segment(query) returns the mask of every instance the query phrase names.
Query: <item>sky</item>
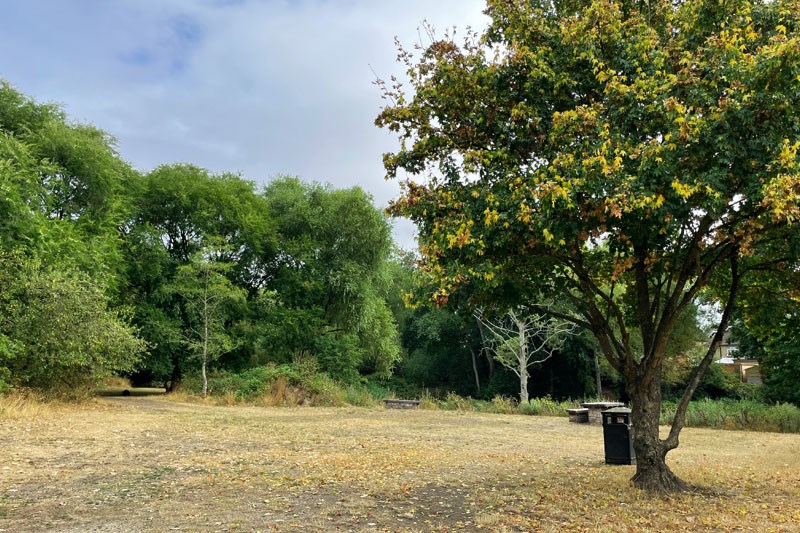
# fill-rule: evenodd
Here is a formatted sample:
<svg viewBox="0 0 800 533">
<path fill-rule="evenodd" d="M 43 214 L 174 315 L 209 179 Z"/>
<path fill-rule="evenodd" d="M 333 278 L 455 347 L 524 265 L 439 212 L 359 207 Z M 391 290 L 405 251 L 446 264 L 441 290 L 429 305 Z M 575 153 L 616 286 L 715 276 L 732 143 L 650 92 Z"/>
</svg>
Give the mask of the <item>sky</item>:
<svg viewBox="0 0 800 533">
<path fill-rule="evenodd" d="M 4 1 L 0 23 L 0 76 L 21 92 L 41 102 L 59 102 L 73 121 L 91 123 L 116 137 L 120 156 L 145 173 L 160 164 L 188 162 L 217 173 L 234 171 L 259 184 L 286 173 L 339 187 L 361 186 L 381 208 L 399 193 L 398 182 L 385 180 L 381 154 L 398 149 L 397 136 L 372 124 L 384 103 L 373 80 L 403 74 L 403 67 L 396 62 L 395 35 L 407 47 L 428 41 L 420 27 L 425 20 L 440 34 L 454 25 L 462 35 L 467 26 L 479 31 L 488 23 L 483 0 L 12 0 Z M 396 243 L 407 249 L 414 248 L 413 225 L 407 221 L 394 221 Z"/>
</svg>

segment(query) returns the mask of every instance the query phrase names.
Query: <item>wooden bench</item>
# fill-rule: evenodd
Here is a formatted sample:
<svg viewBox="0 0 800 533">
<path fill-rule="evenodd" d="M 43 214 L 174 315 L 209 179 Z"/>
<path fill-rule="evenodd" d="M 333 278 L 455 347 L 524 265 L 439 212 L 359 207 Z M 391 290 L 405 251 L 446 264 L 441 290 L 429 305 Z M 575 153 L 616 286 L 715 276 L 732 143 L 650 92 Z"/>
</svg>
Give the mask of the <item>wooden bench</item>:
<svg viewBox="0 0 800 533">
<path fill-rule="evenodd" d="M 572 409 L 567 409 L 568 416 L 571 423 L 589 423 L 589 412 L 588 408 L 574 408 Z"/>
<path fill-rule="evenodd" d="M 383 401 L 386 408 L 397 409 L 417 409 L 419 405 L 420 401 L 418 400 L 412 400 L 390 399 L 385 399 Z"/>
</svg>

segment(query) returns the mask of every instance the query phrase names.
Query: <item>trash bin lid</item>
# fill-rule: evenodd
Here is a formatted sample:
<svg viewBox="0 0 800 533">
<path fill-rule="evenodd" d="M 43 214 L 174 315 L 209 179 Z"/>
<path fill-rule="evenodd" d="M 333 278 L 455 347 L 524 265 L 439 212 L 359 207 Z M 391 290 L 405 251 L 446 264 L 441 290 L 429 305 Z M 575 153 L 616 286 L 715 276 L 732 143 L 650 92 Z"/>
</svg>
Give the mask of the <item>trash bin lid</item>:
<svg viewBox="0 0 800 533">
<path fill-rule="evenodd" d="M 630 408 L 622 407 L 616 407 L 614 408 L 613 408 L 602 411 L 602 414 L 628 414 L 632 413 Z"/>
</svg>

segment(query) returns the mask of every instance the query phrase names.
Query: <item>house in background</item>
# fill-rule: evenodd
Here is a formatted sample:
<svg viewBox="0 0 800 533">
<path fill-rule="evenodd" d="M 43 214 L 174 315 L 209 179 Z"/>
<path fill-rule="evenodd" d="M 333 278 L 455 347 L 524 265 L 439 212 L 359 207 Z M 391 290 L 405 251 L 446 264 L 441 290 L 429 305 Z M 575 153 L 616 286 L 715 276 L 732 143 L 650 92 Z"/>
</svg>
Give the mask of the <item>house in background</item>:
<svg viewBox="0 0 800 533">
<path fill-rule="evenodd" d="M 723 359 L 730 359 L 735 358 L 738 350 L 738 342 L 731 342 L 731 328 L 729 327 L 723 335 L 722 341 L 718 345 L 716 350 L 715 361 L 719 361 Z"/>
<path fill-rule="evenodd" d="M 725 333 L 722 340 L 718 346 L 715 358 L 715 363 L 721 365 L 724 371 L 737 375 L 742 382 L 756 384 L 763 384 L 758 361 L 754 359 L 745 359 L 737 358 L 738 344 L 730 339 L 731 332 L 729 328 Z"/>
</svg>

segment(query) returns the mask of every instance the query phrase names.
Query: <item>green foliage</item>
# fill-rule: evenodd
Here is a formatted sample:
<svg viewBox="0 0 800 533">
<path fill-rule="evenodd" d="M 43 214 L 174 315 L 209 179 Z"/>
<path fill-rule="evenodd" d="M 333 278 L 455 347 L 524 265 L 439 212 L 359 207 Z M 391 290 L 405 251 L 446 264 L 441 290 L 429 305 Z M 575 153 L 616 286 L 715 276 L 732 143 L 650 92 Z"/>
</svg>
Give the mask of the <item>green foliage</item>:
<svg viewBox="0 0 800 533">
<path fill-rule="evenodd" d="M 78 299 L 102 301 L 108 313 L 114 307 L 130 310 L 134 324 L 150 348 L 143 354 L 139 348 L 137 367 L 94 360 L 91 365 L 128 373 L 137 384 L 179 385 L 182 374 L 200 354 L 201 364 L 236 372 L 271 363 L 288 364 L 301 352 L 315 359 L 320 370 L 356 386 L 362 378 L 387 379 L 400 357 L 398 322 L 404 315 L 401 300 L 409 270 L 392 256 L 391 227 L 363 189 L 339 190 L 290 178 L 276 178 L 261 192 L 254 183 L 230 173 L 214 174 L 190 164 L 163 165 L 142 176 L 117 155 L 114 138 L 93 126 L 70 122 L 60 106 L 36 103 L 0 80 L 0 253 L 19 253 L 47 265 L 40 276 Z M 34 379 L 20 375 L 34 336 L 21 341 L 5 332 L 12 320 L 40 322 L 39 311 L 8 291 L 2 296 L 15 314 L 6 318 L 0 338 L 0 386 Z M 75 349 L 42 335 L 40 343 L 48 342 L 46 358 L 80 358 Z M 200 312 L 203 290 L 231 296 L 213 312 Z M 226 266 L 202 283 L 203 261 Z M 42 289 L 33 300 L 50 312 L 57 299 L 46 299 Z M 109 358 L 120 359 L 112 349 Z"/>
<path fill-rule="evenodd" d="M 792 296 L 797 287 L 781 283 L 777 286 L 773 283 L 769 288 L 763 287 L 765 295 L 752 290 L 748 295 L 745 307 L 747 318 L 746 325 L 741 323 L 737 332 L 742 356 L 747 355 L 758 357 L 760 364 L 760 368 L 764 381 L 764 395 L 773 402 L 789 402 L 800 407 L 800 388 L 797 384 L 800 380 L 800 345 L 797 340 L 800 336 L 800 305 Z"/>
<path fill-rule="evenodd" d="M 191 255 L 215 243 L 224 242 L 229 253 L 219 258 L 224 262 L 235 263 L 241 284 L 257 285 L 258 281 L 248 269 L 266 254 L 268 258 L 275 253 L 275 224 L 262 197 L 255 192 L 255 184 L 229 173 L 213 175 L 204 169 L 188 164 L 162 165 L 145 176 L 140 185 L 135 214 L 136 223 L 156 237 L 146 242 L 164 247 L 172 260 L 181 263 L 188 262 Z"/>
<path fill-rule="evenodd" d="M 565 417 L 568 415 L 567 410 L 580 407 L 580 402 L 576 401 L 557 401 L 548 396 L 538 398 L 533 398 L 527 403 L 520 404 L 518 408 L 520 414 L 542 416 L 552 416 Z"/>
<path fill-rule="evenodd" d="M 388 178 L 404 170 L 409 176 L 389 212 L 412 219 L 419 231 L 422 283 L 417 302 L 438 305 L 520 304 L 541 301 L 541 294 L 570 302 L 569 318 L 592 332 L 603 355 L 622 377 L 632 402 L 637 448 L 649 455 L 637 464 L 637 487 L 667 492 L 688 486 L 669 473 L 663 457 L 678 445 L 683 407 L 668 438 L 662 442 L 652 418 L 659 412 L 661 377 L 671 355 L 667 350 L 679 319 L 705 293 L 717 300 L 723 309 L 719 333 L 723 332 L 740 290 L 760 278 L 792 280 L 796 301 L 800 254 L 797 222 L 800 218 L 800 53 L 800 7 L 797 0 L 717 2 L 710 0 L 640 2 L 601 0 L 578 2 L 488 0 L 486 13 L 491 19 L 486 32 L 457 40 L 449 33 L 414 52 L 399 50 L 409 82 L 383 87 L 387 103 L 375 123 L 399 134 L 399 150 L 383 156 Z M 697 362 L 698 376 L 711 364 L 712 350 Z M 698 380 L 690 379 L 683 398 L 685 407 Z"/>
<path fill-rule="evenodd" d="M 21 246 L 31 246 L 41 241 L 41 233 L 46 222 L 43 214 L 39 212 L 38 199 L 42 191 L 39 182 L 39 174 L 48 170 L 41 168 L 48 164 L 37 162 L 31 151 L 30 146 L 11 135 L 0 131 L 0 246 L 7 250 Z"/>
<path fill-rule="evenodd" d="M 316 356 L 322 370 L 339 379 L 355 382 L 361 374 L 387 377 L 399 355 L 398 333 L 383 292 L 384 269 L 390 243 L 388 223 L 360 189 L 339 191 L 289 178 L 276 179 L 259 195 L 251 182 L 226 174 L 216 176 L 191 165 L 161 166 L 143 179 L 137 202 L 136 223 L 126 242 L 131 296 L 137 303 L 137 323 L 154 347 L 140 374 L 175 380 L 187 365 L 191 346 L 176 347 L 174 341 L 193 326 L 187 298 L 172 290 L 196 253 L 222 243 L 213 259 L 230 265 L 224 274 L 231 287 L 246 290 L 246 304 L 225 309 L 226 340 L 233 349 L 217 360 L 217 366 L 238 371 L 254 365 L 290 363 L 298 352 Z"/>
<path fill-rule="evenodd" d="M 3 317 L 0 327 L 1 350 L 0 359 L 14 384 L 47 390 L 58 389 L 67 394 L 81 394 L 98 383 L 103 377 L 131 370 L 146 346 L 120 312 L 109 309 L 109 302 L 101 287 L 81 272 L 43 267 L 39 262 L 15 256 L 0 256 L 0 312 Z"/>
<path fill-rule="evenodd" d="M 58 106 L 37 103 L 25 97 L 0 79 L 0 203 L 0 244 L 5 250 L 22 249 L 35 254 L 47 263 L 60 263 L 86 272 L 112 290 L 116 289 L 122 265 L 119 260 L 119 228 L 128 217 L 129 193 L 136 174 L 116 153 L 114 140 L 105 133 L 91 126 L 70 123 Z"/>
<path fill-rule="evenodd" d="M 425 389 L 420 396 L 420 400 L 419 409 L 438 410 L 439 406 L 438 400 Z"/>
<path fill-rule="evenodd" d="M 381 398 L 374 396 L 371 390 L 361 385 L 348 385 L 345 389 L 344 404 L 361 407 L 371 407 L 376 405 Z"/>
<path fill-rule="evenodd" d="M 756 384 L 743 383 L 737 374 L 725 371 L 720 364 L 712 364 L 704 374 L 695 392 L 695 398 L 722 399 L 747 399 L 758 400 L 763 399 L 763 387 Z M 688 365 L 678 371 L 676 376 L 669 381 L 665 380 L 661 387 L 666 399 L 673 401 L 679 400 L 682 393 L 686 386 L 686 382 L 692 367 Z"/>
<path fill-rule="evenodd" d="M 417 309 L 407 321 L 403 333 L 402 341 L 407 354 L 398 368 L 398 376 L 420 388 L 429 388 L 454 391 L 460 394 L 477 396 L 471 363 L 470 344 L 475 344 L 474 349 L 479 349 L 477 327 L 474 321 L 465 322 L 462 318 L 449 311 L 440 309 Z"/>
<path fill-rule="evenodd" d="M 492 412 L 503 414 L 515 414 L 519 408 L 517 401 L 513 398 L 502 396 L 496 396 L 492 398 L 490 403 Z"/>
<path fill-rule="evenodd" d="M 186 283 L 179 280 L 181 268 L 191 268 L 193 258 L 204 250 L 214 249 L 214 262 L 230 265 L 222 274 L 230 281 L 229 289 L 247 292 L 250 298 L 257 299 L 261 293 L 263 262 L 271 260 L 275 253 L 275 229 L 263 200 L 255 191 L 255 184 L 230 174 L 214 175 L 190 164 L 160 166 L 137 182 L 135 190 L 131 230 L 127 232 L 124 246 L 127 283 L 125 298 L 136 306 L 135 321 L 153 348 L 135 377 L 144 381 L 152 379 L 177 384 L 194 351 L 184 342 L 186 332 L 191 330 L 196 316 L 175 288 Z M 226 308 L 223 322 L 243 321 L 248 318 L 243 305 L 236 309 Z M 217 338 L 232 347 L 244 343 L 229 336 Z M 253 353 L 237 353 L 230 356 L 247 360 Z M 238 333 L 246 332 L 248 328 L 242 327 Z M 218 275 L 216 285 L 223 282 Z"/>
<path fill-rule="evenodd" d="M 461 412 L 467 412 L 476 410 L 477 401 L 469 397 L 462 397 L 452 392 L 448 392 L 443 400 L 438 401 L 439 407 L 446 410 L 455 410 Z"/>
<path fill-rule="evenodd" d="M 765 431 L 788 433 L 800 433 L 800 408 L 787 403 L 771 405 L 755 400 L 718 400 L 704 399 L 690 403 L 686 418 L 687 425 L 693 427 L 705 427 L 734 430 Z M 665 402 L 662 409 L 661 418 L 661 424 L 671 424 L 675 410 L 675 404 Z"/>
<path fill-rule="evenodd" d="M 314 348 L 314 355 L 319 362 L 320 368 L 327 372 L 334 378 L 351 383 L 358 380 L 358 367 L 364 359 L 364 353 L 360 345 L 358 336 L 352 333 L 336 332 L 327 333 L 317 336 Z"/>
<path fill-rule="evenodd" d="M 289 364 L 258 366 L 239 373 L 220 371 L 209 374 L 208 391 L 210 397 L 230 401 L 276 405 L 308 405 L 331 406 L 351 405 L 366 407 L 375 405 L 378 399 L 369 387 L 358 384 L 346 385 L 329 377 L 326 373 L 320 371 L 315 360 L 304 358 Z M 197 393 L 202 392 L 202 381 L 197 374 L 189 374 L 182 384 L 185 389 Z"/>
<path fill-rule="evenodd" d="M 237 374 L 225 372 L 219 372 L 209 376 L 209 394 L 220 396 L 233 393 L 239 399 L 252 401 L 261 396 L 268 394 L 276 381 L 280 378 L 284 379 L 290 386 L 297 386 L 301 381 L 300 374 L 290 365 L 281 365 L 277 366 L 266 366 L 256 367 Z M 200 392 L 201 383 L 194 387 L 188 382 L 183 385 L 196 392 Z"/>
<path fill-rule="evenodd" d="M 16 352 L 19 350 L 17 343 L 7 337 L 2 333 L 0 333 L 0 395 L 4 394 L 12 389 L 12 375 L 9 366 L 15 357 Z"/>
<path fill-rule="evenodd" d="M 798 338 L 796 334 L 800 329 L 795 329 L 792 334 L 785 334 L 769 343 L 766 355 L 762 359 L 761 364 L 765 380 L 765 394 L 770 400 L 788 402 L 800 407 L 800 391 L 798 385 L 800 381 L 800 346 L 798 346 Z"/>
<path fill-rule="evenodd" d="M 463 397 L 449 391 L 443 399 L 438 399 L 426 393 L 420 397 L 420 408 L 450 410 L 462 412 L 476 412 L 502 414 L 512 414 L 567 417 L 567 409 L 580 407 L 579 402 L 571 400 L 563 401 L 557 401 L 548 396 L 540 398 L 531 398 L 529 402 L 519 403 L 513 398 L 508 396 L 496 395 L 488 401 L 474 399 L 470 397 Z"/>
<path fill-rule="evenodd" d="M 234 348 L 234 342 L 227 329 L 231 314 L 230 308 L 244 303 L 246 291 L 233 285 L 225 275 L 232 265 L 215 260 L 221 254 L 219 249 L 207 248 L 191 255 L 189 262 L 178 268 L 174 282 L 171 287 L 183 299 L 187 327 L 184 340 L 189 352 L 200 361 L 203 380 L 203 396 L 207 391 L 206 372 L 207 366 Z"/>
<path fill-rule="evenodd" d="M 268 210 L 275 219 L 282 252 L 267 265 L 275 292 L 273 311 L 266 316 L 258 343 L 260 357 L 282 357 L 305 350 L 318 357 L 322 369 L 339 379 L 354 382 L 361 373 L 386 378 L 400 357 L 397 324 L 387 304 L 387 264 L 391 247 L 390 228 L 383 215 L 371 205 L 371 200 L 361 189 L 335 190 L 318 185 L 307 185 L 294 178 L 286 177 L 272 181 L 263 193 Z"/>
<path fill-rule="evenodd" d="M 402 344 L 406 351 L 391 382 L 392 389 L 403 392 L 407 397 L 417 397 L 420 390 L 429 389 L 442 396 L 449 391 L 462 395 L 488 400 L 496 396 L 511 396 L 519 393 L 519 379 L 510 371 L 487 359 L 487 354 L 481 345 L 481 337 L 477 322 L 472 318 L 466 320 L 450 310 L 422 307 L 412 311 L 405 321 L 402 333 Z M 557 398 L 581 397 L 593 384 L 593 371 L 592 362 L 589 358 L 589 346 L 584 336 L 573 336 L 567 340 L 559 353 L 540 365 L 530 378 L 528 388 L 533 396 L 551 395 Z M 480 383 L 480 390 L 476 387 L 475 376 L 476 367 Z M 475 354 L 475 368 L 472 360 Z"/>
</svg>

